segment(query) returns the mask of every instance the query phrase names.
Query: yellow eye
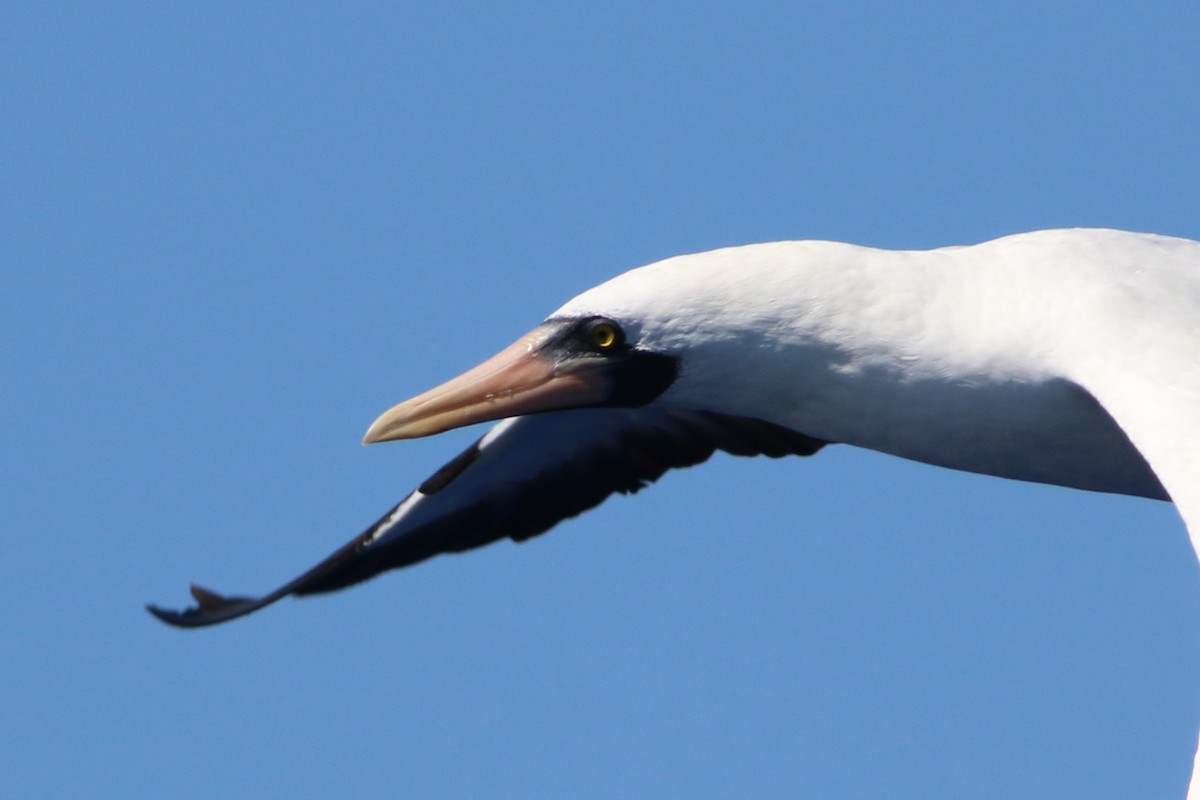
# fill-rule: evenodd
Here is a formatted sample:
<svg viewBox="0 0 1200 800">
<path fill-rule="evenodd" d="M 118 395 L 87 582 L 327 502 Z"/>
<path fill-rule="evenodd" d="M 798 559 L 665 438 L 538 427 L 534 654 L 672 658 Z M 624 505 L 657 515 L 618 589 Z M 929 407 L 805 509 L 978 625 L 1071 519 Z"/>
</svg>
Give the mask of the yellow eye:
<svg viewBox="0 0 1200 800">
<path fill-rule="evenodd" d="M 588 330 L 588 336 L 591 343 L 597 348 L 603 350 L 607 350 L 615 346 L 620 342 L 621 334 L 618 328 L 612 323 L 604 321 L 599 321 L 590 326 Z"/>
</svg>

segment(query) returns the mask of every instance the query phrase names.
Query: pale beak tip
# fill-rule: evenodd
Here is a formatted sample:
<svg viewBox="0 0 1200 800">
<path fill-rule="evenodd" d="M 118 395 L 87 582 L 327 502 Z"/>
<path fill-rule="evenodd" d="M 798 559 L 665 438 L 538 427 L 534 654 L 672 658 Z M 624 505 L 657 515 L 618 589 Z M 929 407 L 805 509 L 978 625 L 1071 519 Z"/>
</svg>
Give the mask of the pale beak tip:
<svg viewBox="0 0 1200 800">
<path fill-rule="evenodd" d="M 377 443 L 383 440 L 382 432 L 377 425 L 374 424 L 368 428 L 361 441 L 362 446 L 366 446 Z"/>
<path fill-rule="evenodd" d="M 362 440 L 363 446 L 405 438 L 413 438 L 413 426 L 409 419 L 408 404 L 404 403 L 394 407 L 383 413 L 369 426 Z"/>
</svg>

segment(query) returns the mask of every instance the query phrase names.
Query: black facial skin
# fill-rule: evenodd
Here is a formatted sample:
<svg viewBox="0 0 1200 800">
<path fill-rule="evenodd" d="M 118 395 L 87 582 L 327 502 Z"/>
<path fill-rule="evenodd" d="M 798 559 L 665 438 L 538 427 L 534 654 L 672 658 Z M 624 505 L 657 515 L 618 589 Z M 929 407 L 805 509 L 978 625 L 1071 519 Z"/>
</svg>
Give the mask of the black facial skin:
<svg viewBox="0 0 1200 800">
<path fill-rule="evenodd" d="M 543 357 L 553 360 L 559 373 L 579 369 L 604 369 L 612 377 L 612 389 L 607 399 L 599 405 L 610 407 L 638 407 L 651 402 L 665 391 L 677 378 L 679 370 L 678 358 L 642 350 L 627 341 L 619 323 L 603 317 L 589 317 L 579 320 L 549 320 L 548 324 L 562 326 L 540 349 Z"/>
</svg>

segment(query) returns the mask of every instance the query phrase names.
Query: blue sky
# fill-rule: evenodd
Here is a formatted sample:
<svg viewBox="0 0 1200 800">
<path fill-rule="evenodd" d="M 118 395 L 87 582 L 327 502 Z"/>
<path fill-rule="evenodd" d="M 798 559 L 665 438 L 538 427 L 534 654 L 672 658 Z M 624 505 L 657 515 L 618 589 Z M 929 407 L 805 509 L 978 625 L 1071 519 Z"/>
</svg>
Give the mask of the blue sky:
<svg viewBox="0 0 1200 800">
<path fill-rule="evenodd" d="M 1200 238 L 1196 211 L 1200 172 L 1200 7 L 1193 3 L 847 3 L 367 4 L 15 4 L 0 24 L 0 364 L 8 386 L 0 395 L 0 606 L 0 795 L 7 797 L 532 797 L 1077 798 L 1182 797 L 1200 713 L 1200 572 L 1170 505 L 957 474 L 843 447 L 783 462 L 722 457 L 603 507 L 536 540 L 433 561 L 340 594 L 284 603 L 226 627 L 187 633 L 165 628 L 142 611 L 145 601 L 181 607 L 192 579 L 222 591 L 257 594 L 298 573 L 354 535 L 477 435 L 477 430 L 363 449 L 358 440 L 379 411 L 490 356 L 577 292 L 630 267 L 682 252 L 777 238 L 829 238 L 892 247 L 937 247 L 1043 227 L 1097 224 Z"/>
</svg>

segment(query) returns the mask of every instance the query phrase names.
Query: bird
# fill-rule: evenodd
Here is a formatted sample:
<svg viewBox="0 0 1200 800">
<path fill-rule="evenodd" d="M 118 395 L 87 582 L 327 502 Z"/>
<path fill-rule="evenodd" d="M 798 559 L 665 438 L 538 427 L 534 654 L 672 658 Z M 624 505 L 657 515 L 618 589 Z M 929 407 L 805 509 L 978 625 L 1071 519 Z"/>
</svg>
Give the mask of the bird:
<svg viewBox="0 0 1200 800">
<path fill-rule="evenodd" d="M 671 469 L 698 465 L 718 450 L 738 455 L 813 456 L 829 445 L 855 446 L 947 468 L 1006 478 L 1174 502 L 1200 553 L 1200 241 L 1095 227 L 1022 232 L 970 246 L 891 250 L 823 240 L 780 241 L 729 247 L 666 259 L 625 272 L 573 298 L 510 346 L 471 370 L 384 412 L 367 429 L 364 444 L 421 437 L 491 420 L 497 423 L 371 526 L 304 574 L 260 597 L 226 596 L 193 584 L 194 606 L 181 612 L 146 606 L 163 623 L 199 628 L 243 617 L 289 595 L 328 593 L 441 554 L 467 551 L 505 538 L 524 542 L 618 494 L 636 493 Z M 1194 781 L 1187 797 L 1200 800 L 1200 781 Z"/>
</svg>

